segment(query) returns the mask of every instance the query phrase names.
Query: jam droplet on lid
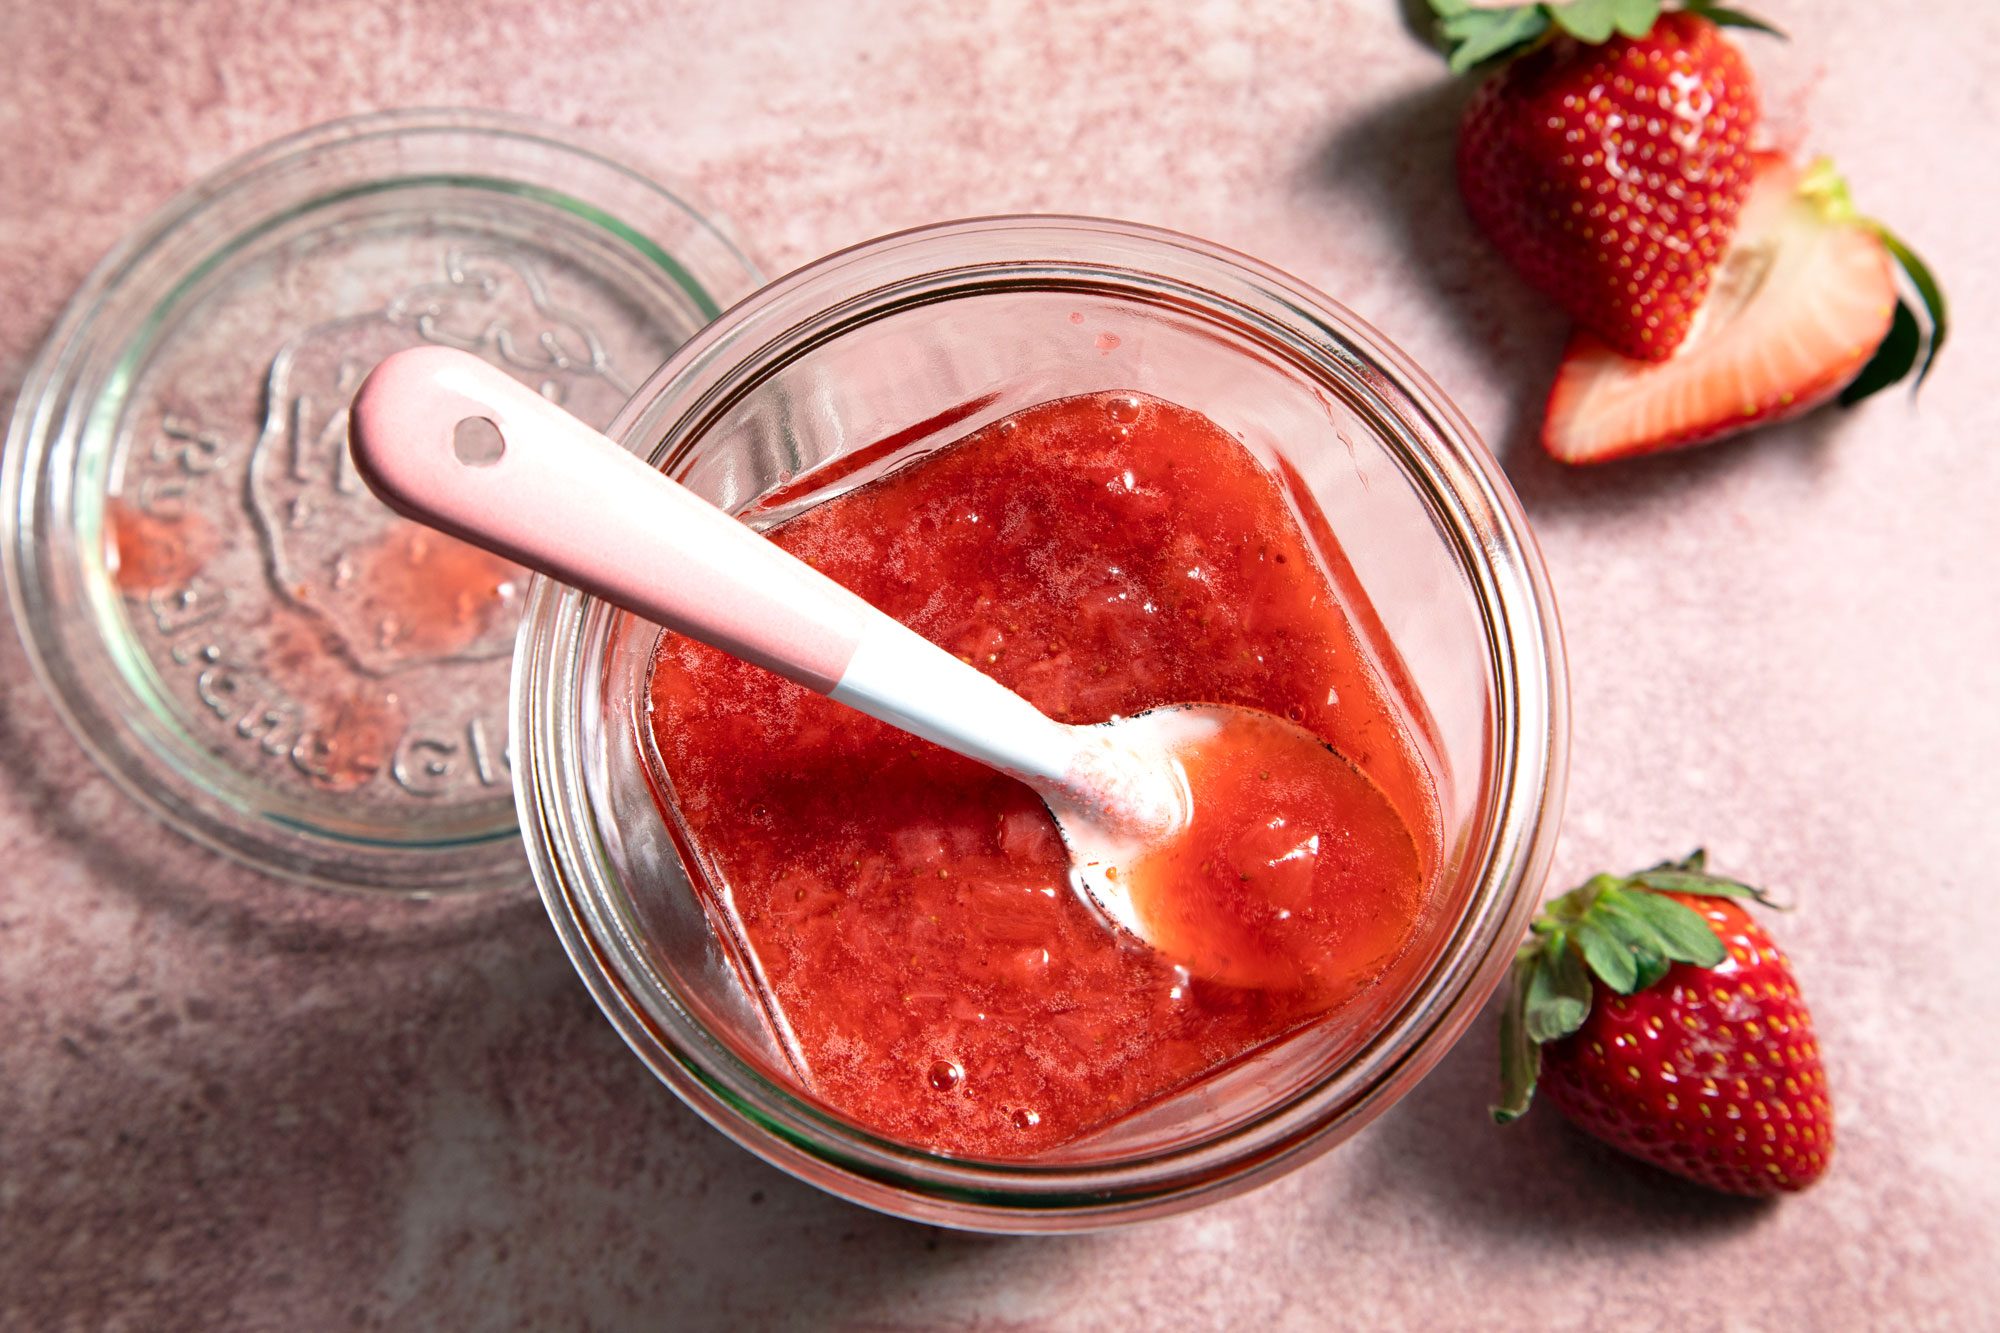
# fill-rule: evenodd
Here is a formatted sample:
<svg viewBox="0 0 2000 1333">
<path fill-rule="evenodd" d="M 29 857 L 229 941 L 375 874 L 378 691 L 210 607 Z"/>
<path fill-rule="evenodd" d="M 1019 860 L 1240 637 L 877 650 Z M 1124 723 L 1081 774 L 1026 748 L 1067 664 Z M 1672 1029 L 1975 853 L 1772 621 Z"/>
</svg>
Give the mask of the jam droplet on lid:
<svg viewBox="0 0 2000 1333">
<path fill-rule="evenodd" d="M 110 573 L 120 590 L 137 593 L 190 581 L 215 554 L 218 543 L 212 527 L 193 512 L 161 517 L 115 499 L 106 504 L 105 556 Z"/>
<path fill-rule="evenodd" d="M 410 523 L 399 525 L 348 563 L 348 576 L 359 581 L 363 614 L 377 626 L 372 645 L 393 659 L 449 655 L 484 646 L 486 640 L 509 642 L 525 573 L 511 562 L 457 540 Z"/>
</svg>

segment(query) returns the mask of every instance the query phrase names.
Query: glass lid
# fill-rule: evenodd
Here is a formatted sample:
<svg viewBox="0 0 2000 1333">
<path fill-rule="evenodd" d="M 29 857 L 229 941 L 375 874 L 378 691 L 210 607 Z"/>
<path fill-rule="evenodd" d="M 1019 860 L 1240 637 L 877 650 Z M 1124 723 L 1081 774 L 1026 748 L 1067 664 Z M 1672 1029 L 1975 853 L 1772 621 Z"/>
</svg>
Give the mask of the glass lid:
<svg viewBox="0 0 2000 1333">
<path fill-rule="evenodd" d="M 7 443 L 4 504 L 8 587 L 30 655 L 73 731 L 116 780 L 188 835 L 273 873 L 339 887 L 425 893 L 526 882 L 511 789 L 506 698 L 524 571 L 393 515 L 362 486 L 346 452 L 346 406 L 363 375 L 388 352 L 427 342 L 472 350 L 589 421 L 607 425 L 631 393 L 681 342 L 758 282 L 752 265 L 715 225 L 640 172 L 536 123 L 481 112 L 394 112 L 321 126 L 232 162 L 167 205 L 94 271 L 62 316 L 24 384 Z"/>
</svg>

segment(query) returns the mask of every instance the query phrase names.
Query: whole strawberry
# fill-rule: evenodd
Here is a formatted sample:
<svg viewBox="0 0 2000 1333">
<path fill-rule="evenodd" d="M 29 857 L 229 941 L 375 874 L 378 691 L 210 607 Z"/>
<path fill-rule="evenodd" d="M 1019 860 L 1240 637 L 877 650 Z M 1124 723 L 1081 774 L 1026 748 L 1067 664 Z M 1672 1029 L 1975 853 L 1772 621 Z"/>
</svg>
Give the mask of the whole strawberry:
<svg viewBox="0 0 2000 1333">
<path fill-rule="evenodd" d="M 1636 1157 L 1717 1190 L 1753 1197 L 1800 1190 L 1825 1172 L 1833 1149 L 1832 1110 L 1811 1021 L 1785 957 L 1739 903 L 1762 895 L 1746 885 L 1705 873 L 1702 852 L 1685 859 L 1624 878 L 1600 875 L 1548 905 L 1517 955 L 1502 1030 L 1502 1097 L 1494 1116 L 1504 1124 L 1525 1112 L 1537 1087 L 1580 1128 Z"/>
<path fill-rule="evenodd" d="M 1509 33 L 1541 33 L 1538 42 L 1482 85 L 1465 114 L 1458 147 L 1459 187 L 1472 218 L 1525 278 L 1616 351 L 1634 359 L 1665 359 L 1681 344 L 1732 235 L 1753 175 L 1749 137 L 1759 114 L 1752 75 L 1738 50 L 1703 11 L 1734 20 L 1741 16 L 1701 5 L 1661 14 L 1658 0 L 1576 0 L 1568 4 L 1499 8 L 1456 0 L 1435 0 L 1447 37 L 1460 43 L 1452 61 L 1459 68 Z"/>
</svg>

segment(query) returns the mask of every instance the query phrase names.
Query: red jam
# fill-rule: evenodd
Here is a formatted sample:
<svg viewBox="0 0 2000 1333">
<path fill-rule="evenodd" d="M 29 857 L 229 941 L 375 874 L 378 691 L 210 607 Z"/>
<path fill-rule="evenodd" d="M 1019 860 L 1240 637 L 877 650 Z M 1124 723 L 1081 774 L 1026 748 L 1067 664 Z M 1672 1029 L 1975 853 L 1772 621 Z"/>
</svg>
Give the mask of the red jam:
<svg viewBox="0 0 2000 1333">
<path fill-rule="evenodd" d="M 1198 413 L 1137 395 L 1105 393 L 1035 406 L 809 510 L 773 530 L 772 539 L 1065 722 L 1096 722 L 1182 701 L 1242 705 L 1289 721 L 1338 752 L 1263 736 L 1189 759 L 1198 812 L 1181 846 L 1137 867 L 1135 900 L 1166 944 L 1177 930 L 1230 931 L 1230 980 L 1200 975 L 1110 929 L 1067 885 L 1067 855 L 1048 813 L 1026 787 L 690 640 L 663 633 L 650 678 L 651 731 L 706 893 L 758 974 L 757 987 L 808 1091 L 842 1115 L 889 1137 L 976 1158 L 1029 1157 L 1108 1124 L 1349 1003 L 1384 975 L 1411 939 L 1437 855 L 1436 805 L 1413 738 L 1412 716 L 1368 631 L 1374 624 L 1316 516 L 1317 556 L 1273 479 L 1241 444 Z M 1269 966 L 1280 933 L 1290 962 Z"/>
</svg>

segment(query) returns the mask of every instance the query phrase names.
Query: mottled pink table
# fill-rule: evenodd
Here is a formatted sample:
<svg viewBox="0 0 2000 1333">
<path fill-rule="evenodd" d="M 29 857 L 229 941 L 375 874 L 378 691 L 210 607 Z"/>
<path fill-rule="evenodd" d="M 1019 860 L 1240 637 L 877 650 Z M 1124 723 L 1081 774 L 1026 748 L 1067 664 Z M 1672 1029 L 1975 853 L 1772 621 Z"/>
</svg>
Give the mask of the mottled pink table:
<svg viewBox="0 0 2000 1333">
<path fill-rule="evenodd" d="M 1866 207 L 1891 216 L 1950 280 L 1963 324 L 1917 409 L 1904 395 L 1688 456 L 1575 475 L 1539 460 L 1527 441 L 1562 329 L 1473 238 L 1454 201 L 1447 152 L 1458 97 L 1387 0 L 1309 3 L 886 0 L 454 5 L 9 3 L 0 17 L 0 396 L 10 406 L 29 354 L 88 265 L 174 188 L 268 137 L 346 112 L 408 104 L 498 105 L 587 128 L 696 186 L 775 271 L 872 234 L 949 215 L 1011 210 L 1102 211 L 1188 230 L 1269 258 L 1360 310 L 1425 364 L 1501 451 L 1542 537 L 1565 614 L 1574 674 L 1575 751 L 1560 879 L 1708 845 L 1721 866 L 1796 894 L 1802 909 L 1780 924 L 1817 1013 L 1841 1116 L 1837 1167 L 1816 1192 L 1772 1207 L 1712 1198 L 1600 1151 L 1544 1112 L 1505 1134 L 1487 1124 L 1492 1013 L 1413 1095 L 1349 1145 L 1270 1188 L 1179 1220 L 1099 1237 L 1012 1241 L 943 1234 L 864 1213 L 790 1182 L 712 1133 L 651 1080 L 594 1012 L 532 900 L 432 907 L 341 901 L 258 880 L 161 832 L 101 779 L 56 722 L 10 635 L 0 654 L 0 1328 L 1251 1326 L 1990 1327 L 2000 1296 L 2000 1063 L 1988 1026 L 2000 1010 L 2000 574 L 2000 399 L 1990 395 L 2000 271 L 1990 259 L 2000 8 L 1958 0 L 1892 22 L 1864 0 L 1761 0 L 1798 41 L 1751 43 L 1780 134 L 1838 155 Z"/>
</svg>

